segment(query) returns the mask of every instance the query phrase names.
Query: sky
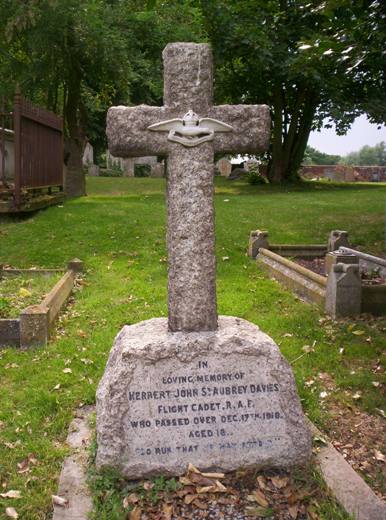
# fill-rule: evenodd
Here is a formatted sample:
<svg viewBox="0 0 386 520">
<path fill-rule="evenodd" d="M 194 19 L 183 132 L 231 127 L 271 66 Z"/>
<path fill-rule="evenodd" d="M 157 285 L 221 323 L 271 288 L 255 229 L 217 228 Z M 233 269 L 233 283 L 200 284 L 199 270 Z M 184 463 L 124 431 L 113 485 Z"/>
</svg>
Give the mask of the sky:
<svg viewBox="0 0 386 520">
<path fill-rule="evenodd" d="M 369 123 L 366 116 L 362 115 L 355 120 L 351 128 L 345 136 L 339 136 L 335 134 L 335 128 L 327 129 L 323 129 L 319 132 L 311 132 L 308 143 L 308 145 L 322 152 L 330 154 L 345 155 L 350 152 L 359 150 L 362 146 L 366 145 L 373 146 L 382 141 L 386 141 L 386 126 L 383 125 L 379 131 L 376 125 Z"/>
</svg>

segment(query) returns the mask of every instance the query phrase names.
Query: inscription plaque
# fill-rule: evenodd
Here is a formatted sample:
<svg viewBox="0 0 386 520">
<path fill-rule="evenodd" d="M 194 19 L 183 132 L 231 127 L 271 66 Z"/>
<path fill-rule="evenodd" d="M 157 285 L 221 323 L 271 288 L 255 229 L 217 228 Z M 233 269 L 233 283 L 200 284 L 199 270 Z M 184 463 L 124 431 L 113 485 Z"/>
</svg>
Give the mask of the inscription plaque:
<svg viewBox="0 0 386 520">
<path fill-rule="evenodd" d="M 103 439 L 102 446 L 113 444 L 114 460 L 109 461 L 109 449 L 104 453 L 98 450 L 99 464 L 118 466 L 125 476 L 135 478 L 157 473 L 170 474 L 184 473 L 189 462 L 201 468 L 228 470 L 252 464 L 283 467 L 301 463 L 302 456 L 310 447 L 291 370 L 273 341 L 254 325 L 236 318 L 220 317 L 219 330 L 203 333 L 168 333 L 165 319 L 155 319 L 125 328 L 118 337 L 98 392 L 99 436 L 110 436 L 110 444 Z"/>
</svg>

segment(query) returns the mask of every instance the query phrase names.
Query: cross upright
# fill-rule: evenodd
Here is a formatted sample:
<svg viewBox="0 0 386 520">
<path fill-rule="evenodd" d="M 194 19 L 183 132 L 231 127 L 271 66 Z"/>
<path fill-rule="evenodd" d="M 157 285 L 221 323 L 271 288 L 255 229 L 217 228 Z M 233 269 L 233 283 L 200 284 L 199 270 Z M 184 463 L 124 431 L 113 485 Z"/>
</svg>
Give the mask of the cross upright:
<svg viewBox="0 0 386 520">
<path fill-rule="evenodd" d="M 164 107 L 154 107 L 143 105 L 135 107 L 113 107 L 109 109 L 107 119 L 107 132 L 109 148 L 113 155 L 125 157 L 147 155 L 165 156 L 167 167 L 167 234 L 168 256 L 168 325 L 170 331 L 202 331 L 217 330 L 215 240 L 213 195 L 214 191 L 214 154 L 239 153 L 259 153 L 267 149 L 270 131 L 270 121 L 269 108 L 265 105 L 227 105 L 213 106 L 213 64 L 211 48 L 208 44 L 180 43 L 170 43 L 163 50 L 164 70 Z"/>
</svg>

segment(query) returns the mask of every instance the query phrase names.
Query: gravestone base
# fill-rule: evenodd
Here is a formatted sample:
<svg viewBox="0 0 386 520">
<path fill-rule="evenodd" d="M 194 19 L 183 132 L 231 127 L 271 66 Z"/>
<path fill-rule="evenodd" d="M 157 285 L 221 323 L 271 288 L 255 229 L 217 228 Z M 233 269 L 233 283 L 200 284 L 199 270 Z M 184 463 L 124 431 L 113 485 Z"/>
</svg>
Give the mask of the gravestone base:
<svg viewBox="0 0 386 520">
<path fill-rule="evenodd" d="M 253 465 L 259 468 L 282 468 L 305 464 L 311 456 L 311 435 L 304 418 L 291 369 L 274 342 L 255 325 L 241 319 L 232 317 L 219 317 L 219 330 L 203 332 L 168 332 L 166 318 L 156 318 L 123 328 L 116 338 L 104 375 L 97 390 L 97 453 L 96 464 L 99 469 L 106 467 L 114 468 L 127 478 L 135 479 L 159 474 L 168 475 L 182 475 L 190 462 L 201 470 L 215 470 L 228 471 Z"/>
</svg>

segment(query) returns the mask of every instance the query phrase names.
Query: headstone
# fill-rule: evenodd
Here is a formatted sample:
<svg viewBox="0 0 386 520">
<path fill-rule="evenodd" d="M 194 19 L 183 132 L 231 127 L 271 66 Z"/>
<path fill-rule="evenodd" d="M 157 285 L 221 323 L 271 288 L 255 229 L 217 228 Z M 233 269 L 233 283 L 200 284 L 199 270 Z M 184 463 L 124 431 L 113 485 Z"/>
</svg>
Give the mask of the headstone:
<svg viewBox="0 0 386 520">
<path fill-rule="evenodd" d="M 328 239 L 328 243 L 327 248 L 328 252 L 338 250 L 340 246 L 349 247 L 348 233 L 347 231 L 339 230 L 334 230 L 332 231 L 331 231 Z"/>
<path fill-rule="evenodd" d="M 90 165 L 94 164 L 93 146 L 92 148 L 92 146 L 88 140 L 83 151 L 82 162 L 82 163 L 84 167 L 88 167 Z"/>
<path fill-rule="evenodd" d="M 255 230 L 250 232 L 250 237 L 249 241 L 248 254 L 251 258 L 256 258 L 259 252 L 259 248 L 263 248 L 267 249 L 269 248 L 268 237 L 268 231 Z"/>
<path fill-rule="evenodd" d="M 225 177 L 229 176 L 232 170 L 232 165 L 229 159 L 228 159 L 224 157 L 217 161 L 216 167 L 221 176 Z"/>
<path fill-rule="evenodd" d="M 270 128 L 269 107 L 256 105 L 212 106 L 212 59 L 210 47 L 206 44 L 174 43 L 167 46 L 163 52 L 165 73 L 163 107 L 114 107 L 109 110 L 107 131 L 110 149 L 116 155 L 128 156 L 149 155 L 167 156 L 168 262 L 168 297 L 169 317 L 151 319 L 122 329 L 116 339 L 97 393 L 97 468 L 111 467 L 130 479 L 157 474 L 176 475 L 185 472 L 188 461 L 202 469 L 232 470 L 241 466 L 290 467 L 307 462 L 311 452 L 311 437 L 303 416 L 292 372 L 274 342 L 254 325 L 235 317 L 217 317 L 215 282 L 214 215 L 213 203 L 214 153 L 259 153 L 268 147 Z"/>
<path fill-rule="evenodd" d="M 99 176 L 100 174 L 100 168 L 99 166 L 94 164 L 90 164 L 88 167 L 88 175 L 91 176 Z"/>
<path fill-rule="evenodd" d="M 150 176 L 153 178 L 161 178 L 165 176 L 165 167 L 163 162 L 156 162 L 158 163 L 152 165 L 151 168 Z"/>
<path fill-rule="evenodd" d="M 325 312 L 333 317 L 351 317 L 360 314 L 361 310 L 361 281 L 358 264 L 349 264 L 339 263 L 332 266 L 327 279 L 326 297 Z"/>
</svg>

